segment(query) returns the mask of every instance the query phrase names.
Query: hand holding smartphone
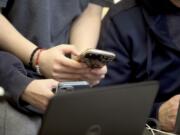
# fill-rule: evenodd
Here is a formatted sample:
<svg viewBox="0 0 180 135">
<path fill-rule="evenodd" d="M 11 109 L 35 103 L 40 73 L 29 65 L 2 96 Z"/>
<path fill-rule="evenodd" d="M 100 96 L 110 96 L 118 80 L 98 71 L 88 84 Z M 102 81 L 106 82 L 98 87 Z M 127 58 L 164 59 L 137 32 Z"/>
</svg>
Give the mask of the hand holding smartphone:
<svg viewBox="0 0 180 135">
<path fill-rule="evenodd" d="M 102 67 L 111 61 L 115 58 L 115 54 L 111 52 L 106 51 L 97 49 L 89 49 L 87 50 L 80 55 L 77 59 L 80 63 L 81 62 L 85 63 L 91 68 L 100 68 Z"/>
</svg>

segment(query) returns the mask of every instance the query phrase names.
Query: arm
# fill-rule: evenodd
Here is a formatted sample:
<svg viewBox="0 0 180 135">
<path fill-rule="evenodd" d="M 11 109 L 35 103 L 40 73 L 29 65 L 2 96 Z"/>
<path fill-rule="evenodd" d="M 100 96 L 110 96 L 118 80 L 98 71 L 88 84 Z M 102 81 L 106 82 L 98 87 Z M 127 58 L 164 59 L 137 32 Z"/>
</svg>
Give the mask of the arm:
<svg viewBox="0 0 180 135">
<path fill-rule="evenodd" d="M 32 52 L 36 47 L 36 45 L 35 45 L 22 36 L 10 23 L 1 13 L 0 16 L 0 29 L 1 27 L 0 36 L 0 48 L 4 50 L 8 51 L 14 54 L 19 58 L 26 64 L 28 64 L 30 56 Z M 4 34 L 7 33 L 9 34 Z"/>
<path fill-rule="evenodd" d="M 1 14 L 0 15 L 0 29 L 1 27 L 0 36 L 0 48 L 3 50 L 5 50 L 13 54 L 19 58 L 26 64 L 30 63 L 29 62 L 30 56 L 33 51 L 37 46 L 32 43 L 20 34 L 5 17 Z M 73 70 L 68 68 L 76 68 L 76 65 L 82 70 L 81 65 L 77 63 L 75 64 L 73 62 L 73 66 L 67 64 L 67 63 L 72 60 L 67 59 L 64 55 L 65 52 L 71 53 L 74 52 L 73 45 L 70 49 L 70 46 L 68 47 L 61 45 L 56 47 L 51 48 L 46 51 L 45 51 L 42 53 L 46 55 L 41 55 L 40 64 L 41 69 L 43 74 L 46 78 L 54 78 L 59 81 L 59 77 L 62 77 L 64 72 L 60 74 L 59 73 L 60 71 L 58 70 L 58 77 L 56 77 L 56 71 L 54 71 L 53 67 L 57 65 L 60 70 L 64 67 L 62 64 L 59 64 L 60 62 L 63 63 L 63 62 L 66 63 L 67 66 L 65 71 L 67 72 L 67 71 L 71 73 L 75 71 L 70 71 Z M 66 75 L 65 79 L 69 79 L 66 73 Z M 33 60 L 34 61 L 36 56 L 36 54 Z M 41 65 L 42 62 L 45 65 Z"/>
<path fill-rule="evenodd" d="M 76 19 L 72 26 L 70 33 L 70 44 L 73 44 L 80 53 L 88 48 L 96 48 L 97 43 L 99 39 L 101 23 L 102 13 L 102 7 L 91 3 L 92 4 L 88 4 L 87 8 L 84 11 L 79 18 Z M 93 85 L 95 85 L 99 83 L 102 78 L 103 78 L 107 71 L 107 67 L 105 65 L 103 68 L 92 70 L 90 74 L 84 74 L 84 80 L 88 79 L 89 82 Z"/>
<path fill-rule="evenodd" d="M 74 44 L 79 51 L 82 51 L 88 48 L 95 48 L 97 44 L 99 37 L 100 30 L 101 24 L 102 11 L 102 7 L 94 4 L 89 4 L 80 17 L 76 19 L 72 26 L 70 36 L 70 44 Z"/>
<path fill-rule="evenodd" d="M 2 86 L 5 90 L 9 101 L 17 107 L 22 110 L 27 112 L 36 110 L 29 109 L 25 106 L 22 103 L 20 99 L 22 99 L 28 103 L 39 109 L 44 111 L 46 108 L 50 99 L 53 97 L 52 88 L 57 86 L 58 82 L 54 80 L 50 79 L 37 80 L 33 80 L 32 78 L 27 77 L 26 71 L 21 61 L 14 56 L 8 53 L 1 51 L 0 52 L 0 86 Z"/>
<path fill-rule="evenodd" d="M 78 55 L 78 53 L 73 46 L 65 45 L 59 45 L 55 47 L 53 47 L 42 52 L 39 59 L 39 64 L 41 72 L 45 77 L 46 78 L 52 78 L 59 81 L 72 80 L 84 80 L 84 74 L 89 73 L 89 69 L 83 64 L 71 59 L 67 58 L 65 54 L 69 54 Z M 33 51 L 36 47 L 36 45 L 32 43 L 20 34 L 1 13 L 0 15 L 0 29 L 1 27 L 0 36 L 0 48 L 9 52 L 10 52 L 15 55 L 22 60 L 24 64 L 28 64 L 29 62 L 30 56 Z M 97 82 L 97 80 L 101 79 L 101 74 L 104 74 L 105 70 L 103 70 L 100 74 L 88 77 L 89 78 L 85 77 L 85 79 L 89 80 L 91 80 L 91 82 Z M 37 52 L 33 58 L 33 62 L 34 64 L 36 57 L 37 59 Z"/>
<path fill-rule="evenodd" d="M 49 79 L 39 80 L 34 80 L 31 78 L 27 77 L 26 71 L 21 61 L 12 55 L 4 52 L 0 52 L 0 59 L 1 63 L 0 70 L 0 85 L 4 87 L 7 95 L 10 97 L 10 101 L 14 104 L 20 109 L 24 111 L 29 112 L 29 109 L 25 108 L 24 105 L 21 104 L 20 99 L 22 99 L 28 103 L 41 110 L 45 110 L 47 106 L 48 102 L 53 95 L 51 91 L 52 88 L 56 86 L 58 82 L 54 80 Z M 21 59 L 24 63 L 28 64 L 29 63 L 29 59 L 32 52 L 36 47 L 36 45 L 35 45 L 23 37 L 9 22 L 0 12 L 0 48 L 4 50 L 8 51 L 14 54 Z"/>
</svg>

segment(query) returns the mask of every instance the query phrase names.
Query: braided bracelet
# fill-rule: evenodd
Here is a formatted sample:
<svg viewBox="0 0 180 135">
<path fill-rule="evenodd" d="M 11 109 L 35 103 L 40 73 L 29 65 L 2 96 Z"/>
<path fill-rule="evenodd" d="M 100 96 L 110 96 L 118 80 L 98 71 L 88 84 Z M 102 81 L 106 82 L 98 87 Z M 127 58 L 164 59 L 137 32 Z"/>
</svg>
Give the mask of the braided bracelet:
<svg viewBox="0 0 180 135">
<path fill-rule="evenodd" d="M 39 74 L 37 75 L 42 75 L 40 69 L 39 63 L 39 59 L 41 52 L 45 50 L 46 49 L 39 49 L 37 56 L 35 60 L 35 64 L 36 72 Z"/>
<path fill-rule="evenodd" d="M 33 68 L 33 58 L 35 54 L 40 48 L 38 47 L 36 48 L 35 48 L 31 54 L 29 63 L 29 67 Z"/>
</svg>

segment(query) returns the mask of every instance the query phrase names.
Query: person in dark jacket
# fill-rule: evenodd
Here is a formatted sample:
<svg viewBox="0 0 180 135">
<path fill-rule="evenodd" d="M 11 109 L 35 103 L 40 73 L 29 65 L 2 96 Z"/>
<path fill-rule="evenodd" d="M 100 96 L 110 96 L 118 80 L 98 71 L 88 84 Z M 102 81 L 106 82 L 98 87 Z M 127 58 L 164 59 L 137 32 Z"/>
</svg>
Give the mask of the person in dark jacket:
<svg viewBox="0 0 180 135">
<path fill-rule="evenodd" d="M 101 83 L 101 85 L 111 85 L 127 83 L 144 81 L 153 80 L 158 80 L 160 83 L 160 88 L 155 101 L 152 111 L 151 117 L 157 118 L 159 121 L 162 129 L 166 131 L 173 131 L 175 124 L 176 117 L 179 103 L 180 99 L 180 76 L 179 78 L 180 70 L 180 24 L 179 26 L 180 18 L 180 1 L 174 0 L 123 0 L 113 7 L 111 9 L 107 16 L 105 17 L 102 28 L 102 33 L 99 44 L 98 48 L 114 52 L 116 55 L 116 59 L 108 65 L 108 72 L 105 77 Z"/>
</svg>

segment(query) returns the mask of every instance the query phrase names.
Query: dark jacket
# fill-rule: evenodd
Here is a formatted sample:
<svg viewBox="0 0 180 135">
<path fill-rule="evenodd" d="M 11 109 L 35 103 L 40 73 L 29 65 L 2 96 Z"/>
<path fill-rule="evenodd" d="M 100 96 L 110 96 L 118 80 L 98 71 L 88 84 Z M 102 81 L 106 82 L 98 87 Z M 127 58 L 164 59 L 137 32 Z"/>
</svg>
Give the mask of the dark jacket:
<svg viewBox="0 0 180 135">
<path fill-rule="evenodd" d="M 116 55 L 116 59 L 108 65 L 108 72 L 105 78 L 101 83 L 101 85 L 110 85 L 127 83 L 144 81 L 149 80 L 158 80 L 160 83 L 160 87 L 153 109 L 152 113 L 152 117 L 156 117 L 157 110 L 162 103 L 167 100 L 174 95 L 180 93 L 180 49 L 172 41 L 169 35 L 166 24 L 165 17 L 163 14 L 154 15 L 146 11 L 143 5 L 139 4 L 133 0 L 124 0 L 113 7 L 105 18 L 103 23 L 102 32 L 98 48 L 99 48 L 114 52 Z"/>
<path fill-rule="evenodd" d="M 20 98 L 21 95 L 27 86 L 33 79 L 27 77 L 27 73 L 25 68 L 24 67 L 22 62 L 17 58 L 11 54 L 6 52 L 0 51 L 0 86 L 2 86 L 6 91 L 6 97 L 10 103 L 17 107 L 17 108 L 22 110 L 26 112 L 30 112 L 30 110 L 24 107 L 26 106 L 23 105 L 28 105 L 23 103 L 25 102 L 19 102 L 21 101 Z"/>
</svg>

